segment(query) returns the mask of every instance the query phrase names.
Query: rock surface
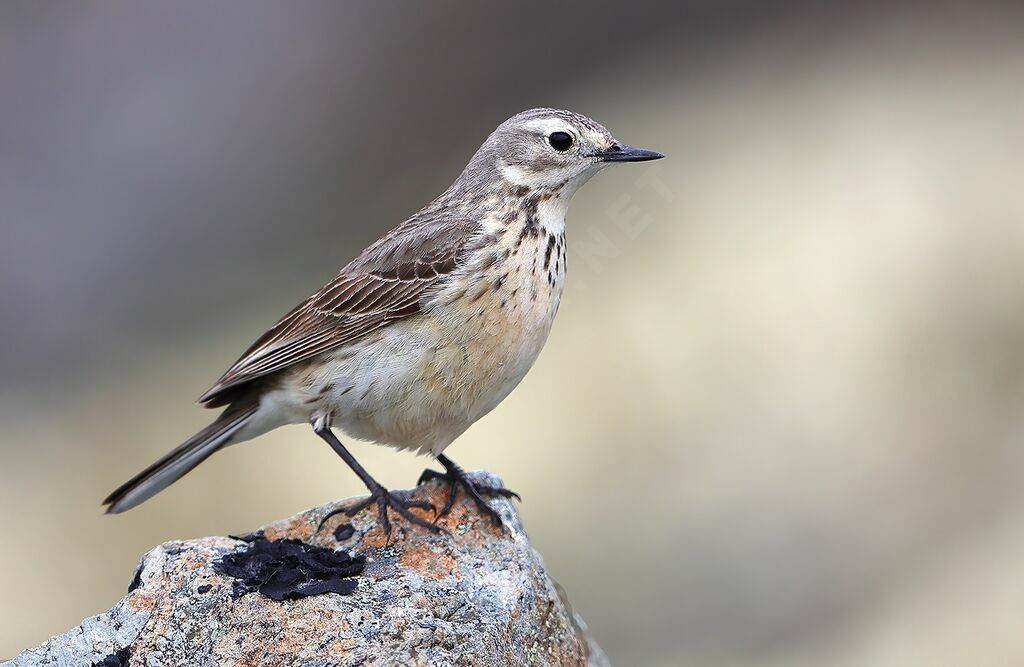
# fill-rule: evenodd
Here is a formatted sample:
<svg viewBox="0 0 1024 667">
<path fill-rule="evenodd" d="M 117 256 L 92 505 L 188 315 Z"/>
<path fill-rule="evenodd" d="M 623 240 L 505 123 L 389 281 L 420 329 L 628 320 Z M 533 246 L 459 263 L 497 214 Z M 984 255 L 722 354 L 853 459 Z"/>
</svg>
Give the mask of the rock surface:
<svg viewBox="0 0 1024 667">
<path fill-rule="evenodd" d="M 435 535 L 395 517 L 389 544 L 371 512 L 365 510 L 354 517 L 336 515 L 317 533 L 319 520 L 340 503 L 315 508 L 242 537 L 215 537 L 166 543 L 145 554 L 126 596 L 107 613 L 85 619 L 80 626 L 4 663 L 15 667 L 99 665 L 105 667 L 215 666 L 498 665 L 607 665 L 606 658 L 590 640 L 529 542 L 512 503 L 499 497 L 490 501 L 506 520 L 507 531 L 492 526 L 461 494 L 451 514 L 438 523 L 449 532 Z M 409 493 L 442 507 L 446 490 L 435 481 Z M 475 479 L 488 484 L 501 484 L 495 476 L 475 472 Z"/>
</svg>

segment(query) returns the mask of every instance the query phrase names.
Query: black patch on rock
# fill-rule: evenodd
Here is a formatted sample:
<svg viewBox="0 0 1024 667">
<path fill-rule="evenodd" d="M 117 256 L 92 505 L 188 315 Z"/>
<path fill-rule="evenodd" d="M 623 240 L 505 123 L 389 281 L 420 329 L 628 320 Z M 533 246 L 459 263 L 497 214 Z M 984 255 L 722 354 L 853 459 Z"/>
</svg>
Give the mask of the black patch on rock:
<svg viewBox="0 0 1024 667">
<path fill-rule="evenodd" d="M 93 663 L 92 667 L 127 667 L 132 653 L 132 647 L 129 645 L 112 654 L 108 655 L 98 662 Z"/>
<path fill-rule="evenodd" d="M 144 561 L 140 561 L 136 569 L 132 579 L 127 590 L 129 594 L 138 588 L 142 585 L 141 575 L 142 575 Z"/>
<path fill-rule="evenodd" d="M 364 556 L 315 546 L 293 539 L 271 541 L 261 537 L 252 541 L 250 548 L 228 554 L 214 563 L 215 568 L 220 572 L 235 579 L 232 590 L 235 598 L 255 591 L 277 601 L 294 599 L 331 592 L 350 595 L 356 588 L 354 577 L 362 573 L 365 563 Z"/>
<path fill-rule="evenodd" d="M 333 533 L 336 541 L 344 541 L 352 537 L 355 531 L 355 529 L 351 523 L 344 523 L 337 526 Z"/>
</svg>

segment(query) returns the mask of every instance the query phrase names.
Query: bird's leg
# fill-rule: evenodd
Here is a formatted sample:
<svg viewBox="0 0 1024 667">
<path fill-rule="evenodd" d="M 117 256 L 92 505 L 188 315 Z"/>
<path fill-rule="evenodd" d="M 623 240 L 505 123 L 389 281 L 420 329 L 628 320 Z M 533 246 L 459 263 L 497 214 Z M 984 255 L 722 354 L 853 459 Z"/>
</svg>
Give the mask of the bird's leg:
<svg viewBox="0 0 1024 667">
<path fill-rule="evenodd" d="M 388 508 L 393 510 L 410 522 L 436 532 L 442 531 L 436 524 L 422 519 L 409 511 L 412 507 L 431 510 L 436 513 L 436 509 L 430 502 L 419 500 L 409 500 L 401 498 L 389 491 L 373 478 L 355 459 L 334 434 L 325 420 L 319 419 L 313 422 L 314 431 L 331 446 L 338 455 L 342 458 L 364 483 L 370 492 L 369 497 L 354 504 L 334 509 L 323 518 L 318 527 L 318 531 L 322 528 L 326 521 L 335 515 L 343 513 L 350 517 L 376 502 L 379 521 L 386 536 L 390 540 L 391 526 L 388 517 Z"/>
<path fill-rule="evenodd" d="M 429 469 L 424 470 L 417 482 L 418 485 L 430 480 L 439 479 L 448 483 L 448 493 L 444 506 L 437 515 L 437 520 L 445 516 L 452 510 L 458 489 L 460 485 L 480 509 L 485 514 L 498 526 L 503 526 L 503 522 L 499 513 L 490 507 L 483 496 L 494 495 L 521 500 L 518 494 L 504 487 L 492 487 L 474 482 L 460 466 L 442 453 L 435 457 L 446 468 L 444 473 Z"/>
</svg>

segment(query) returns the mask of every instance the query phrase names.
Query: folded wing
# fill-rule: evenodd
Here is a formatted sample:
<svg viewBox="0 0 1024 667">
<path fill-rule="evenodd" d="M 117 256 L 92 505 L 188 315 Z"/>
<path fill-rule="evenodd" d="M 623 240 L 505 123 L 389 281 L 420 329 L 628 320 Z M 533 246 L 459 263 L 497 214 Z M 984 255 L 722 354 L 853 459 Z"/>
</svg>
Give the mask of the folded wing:
<svg viewBox="0 0 1024 667">
<path fill-rule="evenodd" d="M 352 342 L 395 321 L 419 313 L 424 296 L 432 288 L 448 278 L 460 264 L 468 235 L 465 225 L 441 216 L 425 220 L 422 213 L 393 231 L 365 251 L 330 282 L 287 314 L 249 348 L 198 401 L 210 408 L 231 403 L 243 385 Z"/>
</svg>

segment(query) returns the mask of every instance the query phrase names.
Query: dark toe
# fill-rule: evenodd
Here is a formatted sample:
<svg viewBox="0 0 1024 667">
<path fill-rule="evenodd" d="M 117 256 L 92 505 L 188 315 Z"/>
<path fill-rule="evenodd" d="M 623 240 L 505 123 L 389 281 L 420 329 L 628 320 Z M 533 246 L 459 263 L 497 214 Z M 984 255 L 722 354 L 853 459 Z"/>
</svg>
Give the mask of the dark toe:
<svg viewBox="0 0 1024 667">
<path fill-rule="evenodd" d="M 324 516 L 320 521 L 315 532 L 319 533 L 323 528 L 326 523 L 333 517 L 343 512 L 343 509 L 336 508 Z"/>
<path fill-rule="evenodd" d="M 443 531 L 440 527 L 433 523 L 425 520 L 409 511 L 407 507 L 421 507 L 421 501 L 404 501 L 391 495 L 390 502 L 391 508 L 393 509 L 411 523 L 418 525 L 436 533 Z M 430 509 L 436 511 L 432 505 L 425 503 L 428 507 L 422 509 Z"/>
<path fill-rule="evenodd" d="M 518 493 L 503 487 L 498 487 L 476 486 L 478 492 L 485 495 L 496 495 L 508 498 L 514 498 L 521 502 L 521 498 Z"/>
<path fill-rule="evenodd" d="M 414 507 L 420 509 L 428 510 L 437 515 L 437 509 L 435 505 L 427 501 L 423 500 L 409 500 L 405 502 L 407 507 Z"/>
</svg>

